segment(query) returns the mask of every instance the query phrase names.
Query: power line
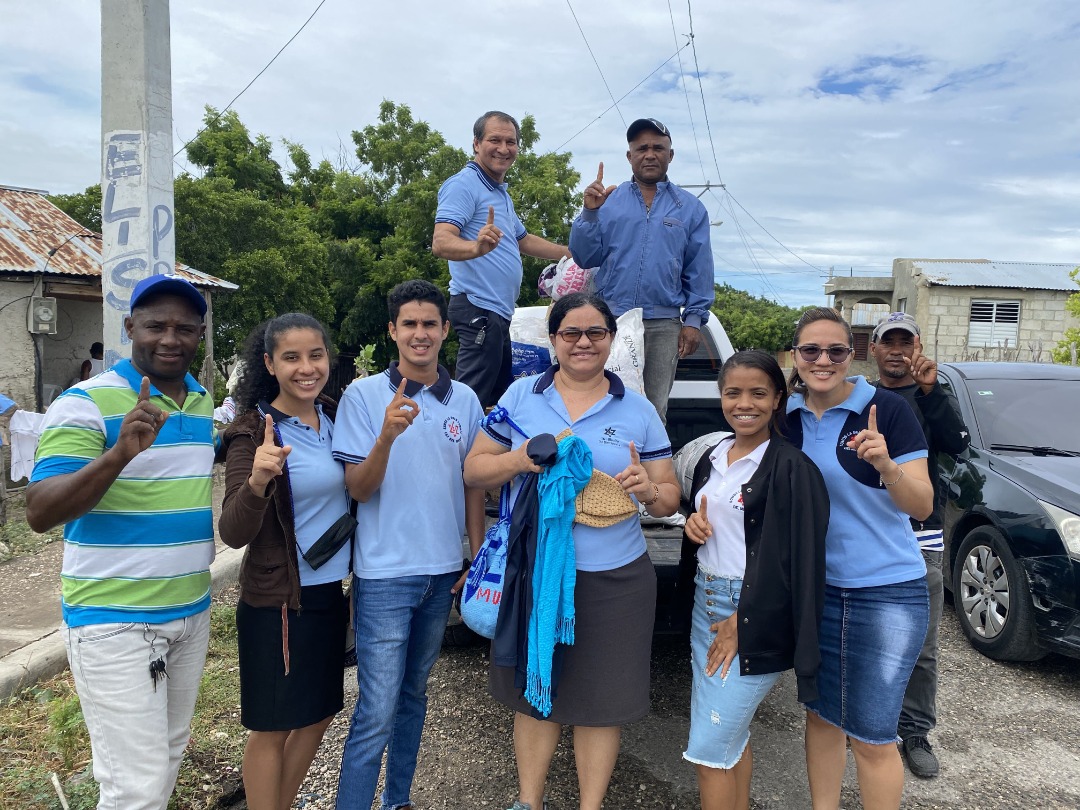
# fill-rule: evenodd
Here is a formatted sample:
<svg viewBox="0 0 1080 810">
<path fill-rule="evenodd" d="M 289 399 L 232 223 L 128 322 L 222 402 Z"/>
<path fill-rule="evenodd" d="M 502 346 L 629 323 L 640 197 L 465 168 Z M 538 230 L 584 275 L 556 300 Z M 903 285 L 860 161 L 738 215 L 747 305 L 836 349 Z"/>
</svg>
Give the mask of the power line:
<svg viewBox="0 0 1080 810">
<path fill-rule="evenodd" d="M 613 105 L 619 113 L 624 128 L 626 123 L 621 111 L 618 107 L 618 101 L 616 101 L 595 55 L 570 2 L 570 0 L 566 0 L 569 9 L 588 50 L 600 75 L 604 85 L 608 92 L 609 96 L 613 100 Z"/>
<path fill-rule="evenodd" d="M 719 185 L 723 185 L 722 175 L 719 168 L 712 132 L 707 110 L 696 49 L 696 45 L 694 41 L 694 36 L 691 0 L 687 0 L 690 30 L 689 37 L 694 63 L 695 73 L 699 86 L 701 97 L 705 122 L 715 168 L 717 172 L 717 178 Z"/>
<path fill-rule="evenodd" d="M 326 2 L 326 0 L 320 0 L 315 9 L 299 28 L 269 61 L 221 111 L 217 113 L 213 123 L 217 122 L 232 106 L 276 60 L 281 54 L 297 37 L 303 31 Z M 206 127 L 203 127 L 173 154 L 174 158 L 178 156 L 201 134 L 205 131 Z"/>
<path fill-rule="evenodd" d="M 725 192 L 739 208 L 745 212 L 755 224 L 759 227 L 771 238 L 775 241 L 789 253 L 808 266 L 820 272 L 823 269 L 811 263 L 804 259 L 788 247 L 778 239 L 764 226 L 731 194 L 729 190 L 725 186 Z"/>
<path fill-rule="evenodd" d="M 690 101 L 684 69 L 681 58 L 681 50 L 691 44 L 688 37 L 687 42 L 678 50 L 680 81 L 683 89 L 692 131 L 693 139 L 703 179 L 708 185 L 709 181 L 705 173 L 704 161 L 701 153 L 700 142 L 696 132 L 696 127 Z M 679 36 L 676 30 L 671 1 L 668 0 L 669 17 L 671 22 L 673 37 L 676 47 L 679 47 Z"/>
<path fill-rule="evenodd" d="M 685 49 L 690 43 L 686 43 L 676 53 L 669 57 L 618 99 L 620 102 L 630 95 L 650 78 L 658 72 Z M 558 152 L 599 120 L 612 109 L 616 109 L 616 104 L 612 104 L 567 140 L 553 150 L 554 152 Z"/>
</svg>

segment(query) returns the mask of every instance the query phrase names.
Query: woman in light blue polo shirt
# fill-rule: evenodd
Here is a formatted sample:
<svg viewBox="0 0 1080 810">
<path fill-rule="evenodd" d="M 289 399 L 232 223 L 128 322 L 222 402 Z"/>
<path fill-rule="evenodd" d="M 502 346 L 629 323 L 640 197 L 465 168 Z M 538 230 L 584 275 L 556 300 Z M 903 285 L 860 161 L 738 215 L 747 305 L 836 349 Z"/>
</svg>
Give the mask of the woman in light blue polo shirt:
<svg viewBox="0 0 1080 810">
<path fill-rule="evenodd" d="M 291 806 L 330 721 L 343 706 L 344 642 L 349 610 L 340 583 L 348 574 L 352 543 L 346 541 L 336 553 L 313 569 L 303 556 L 348 509 L 343 466 L 331 456 L 335 402 L 320 394 L 329 377 L 331 349 L 325 326 L 306 314 L 288 313 L 257 327 L 246 343 L 237 399 L 240 413 L 226 431 L 226 488 L 218 530 L 224 542 L 235 548 L 246 547 L 239 578 L 240 596 L 236 612 L 241 690 L 241 722 L 250 732 L 244 753 L 243 775 L 248 805 L 253 810 L 274 810 Z"/>
<path fill-rule="evenodd" d="M 926 635 L 929 609 L 924 565 L 908 516 L 922 521 L 933 510 L 933 491 L 927 471 L 925 437 L 909 405 L 895 393 L 873 387 L 862 377 L 847 377 L 854 345 L 850 327 L 835 310 L 819 306 L 804 313 L 795 329 L 787 437 L 814 461 L 825 479 L 830 501 L 830 520 L 826 538 L 826 589 L 824 613 L 820 630 L 821 666 L 818 675 L 819 698 L 807 702 L 806 755 L 811 794 L 815 808 L 838 807 L 846 758 L 845 743 L 851 741 L 863 803 L 868 808 L 899 808 L 905 774 L 896 743 L 896 727 L 906 686 Z"/>
<path fill-rule="evenodd" d="M 515 711 L 514 741 L 520 792 L 512 810 L 541 810 L 546 775 L 564 724 L 573 725 L 581 810 L 600 810 L 619 750 L 621 726 L 647 715 L 649 704 L 649 667 L 657 585 L 637 513 L 604 529 L 575 523 L 572 531 L 576 558 L 575 611 L 575 643 L 562 649 L 562 667 L 550 715 L 545 720 L 522 698 L 522 690 L 514 686 L 514 667 L 491 666 L 491 694 Z M 563 297 L 553 305 L 547 324 L 557 363 L 541 375 L 516 380 L 498 402 L 527 435 L 558 434 L 568 428 L 591 448 L 593 467 L 618 479 L 624 490 L 655 516 L 670 516 L 678 507 L 679 491 L 670 458 L 670 443 L 656 410 L 644 397 L 626 389 L 618 376 L 604 370 L 616 329 L 615 318 L 599 297 L 577 293 Z M 466 485 L 493 489 L 523 473 L 539 471 L 527 454 L 528 441 L 504 422 L 484 427 L 465 462 Z"/>
</svg>

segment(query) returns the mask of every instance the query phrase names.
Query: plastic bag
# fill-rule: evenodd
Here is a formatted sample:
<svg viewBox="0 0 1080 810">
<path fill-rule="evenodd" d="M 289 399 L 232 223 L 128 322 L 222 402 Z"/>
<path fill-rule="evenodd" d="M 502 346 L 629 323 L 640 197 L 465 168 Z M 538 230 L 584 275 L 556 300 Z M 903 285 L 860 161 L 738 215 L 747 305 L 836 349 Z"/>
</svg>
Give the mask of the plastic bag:
<svg viewBox="0 0 1080 810">
<path fill-rule="evenodd" d="M 541 272 L 538 278 L 538 292 L 541 297 L 549 297 L 555 302 L 565 295 L 575 292 L 594 292 L 595 288 L 592 282 L 595 269 L 582 268 L 577 265 L 572 258 L 565 257 L 556 264 L 550 265 Z"/>
</svg>

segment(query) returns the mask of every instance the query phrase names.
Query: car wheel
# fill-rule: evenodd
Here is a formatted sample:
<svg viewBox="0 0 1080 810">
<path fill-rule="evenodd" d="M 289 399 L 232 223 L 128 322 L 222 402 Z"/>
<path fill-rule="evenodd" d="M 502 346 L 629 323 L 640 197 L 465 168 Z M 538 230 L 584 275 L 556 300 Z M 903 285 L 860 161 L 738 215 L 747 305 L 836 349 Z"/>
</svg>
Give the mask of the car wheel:
<svg viewBox="0 0 1080 810">
<path fill-rule="evenodd" d="M 956 612 L 963 630 L 973 647 L 986 656 L 996 660 L 1025 661 L 1038 660 L 1047 654 L 1038 645 L 1034 622 L 1032 598 L 1024 572 L 1011 553 L 1003 534 L 990 527 L 979 527 L 968 534 L 961 544 L 954 568 L 953 579 Z"/>
</svg>

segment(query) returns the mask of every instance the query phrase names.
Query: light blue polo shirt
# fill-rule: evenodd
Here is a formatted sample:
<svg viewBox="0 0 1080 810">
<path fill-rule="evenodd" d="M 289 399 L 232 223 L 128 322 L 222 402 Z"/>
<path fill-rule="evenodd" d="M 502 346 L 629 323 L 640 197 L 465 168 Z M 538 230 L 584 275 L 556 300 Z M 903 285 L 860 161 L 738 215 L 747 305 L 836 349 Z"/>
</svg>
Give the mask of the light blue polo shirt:
<svg viewBox="0 0 1080 810">
<path fill-rule="evenodd" d="M 383 482 L 367 502 L 358 504 L 353 563 L 354 575 L 364 579 L 380 579 L 419 575 L 434 575 L 460 571 L 462 563 L 462 540 L 465 524 L 463 465 L 479 427 L 482 410 L 476 395 L 466 386 L 453 380 L 441 365 L 438 379 L 431 387 L 409 380 L 404 393 L 417 403 L 420 413 L 393 443 Z M 396 361 L 383 373 L 352 382 L 344 393 L 338 407 L 333 444 L 334 457 L 346 463 L 361 463 L 370 453 L 383 426 L 385 413 L 402 379 Z"/>
<path fill-rule="evenodd" d="M 264 404 L 260 408 L 260 412 L 271 414 L 283 444 L 292 448 L 287 460 L 294 517 L 294 531 L 299 548 L 298 563 L 301 586 L 319 585 L 342 580 L 349 574 L 350 543 L 344 546 L 317 570 L 311 568 L 302 555 L 348 510 L 343 464 L 334 458 L 332 444 L 334 429 L 333 422 L 323 413 L 321 405 L 316 405 L 321 425 L 317 431 L 294 417 Z"/>
<path fill-rule="evenodd" d="M 820 420 L 807 408 L 802 394 L 791 394 L 786 411 L 800 419 L 789 437 L 817 465 L 823 476 L 830 498 L 830 520 L 826 538 L 826 583 L 843 588 L 860 588 L 905 582 L 925 576 L 925 565 L 907 515 L 897 508 L 872 465 L 858 458 L 857 452 L 847 446 L 848 440 L 867 427 L 870 404 L 876 404 L 878 428 L 885 438 L 892 459 L 898 464 L 928 456 L 925 436 L 910 406 L 899 395 L 871 386 L 862 376 L 846 378 L 856 386 L 844 402 L 825 411 Z"/>
<path fill-rule="evenodd" d="M 632 390 L 627 390 L 619 377 L 609 371 L 604 372 L 609 382 L 609 393 L 573 422 L 553 382 L 558 366 L 553 365 L 541 375 L 515 380 L 498 403 L 507 410 L 513 421 L 531 437 L 543 433 L 558 434 L 568 427 L 592 450 L 594 468 L 613 476 L 623 471 L 630 463 L 629 442 L 633 440 L 643 462 L 671 457 L 670 441 L 655 409 L 649 401 Z M 646 544 L 638 516 L 635 515 L 610 527 L 596 528 L 574 523 L 573 530 L 577 569 L 584 571 L 607 571 L 629 564 L 646 552 Z M 505 421 L 484 428 L 485 433 L 504 446 L 515 449 L 527 440 Z M 516 498 L 521 481 L 520 477 L 513 483 L 512 498 Z"/>
<path fill-rule="evenodd" d="M 527 235 L 525 227 L 517 215 L 505 183 L 496 183 L 473 161 L 469 161 L 461 171 L 446 180 L 440 188 L 435 222 L 452 224 L 457 227 L 463 240 L 475 240 L 487 221 L 489 207 L 495 207 L 494 223 L 504 234 L 514 239 L 501 239 L 497 247 L 483 256 L 465 261 L 448 261 L 451 278 L 449 289 L 451 295 L 465 293 L 472 304 L 483 309 L 492 310 L 510 321 L 519 294 L 523 272 L 518 242 Z"/>
</svg>

